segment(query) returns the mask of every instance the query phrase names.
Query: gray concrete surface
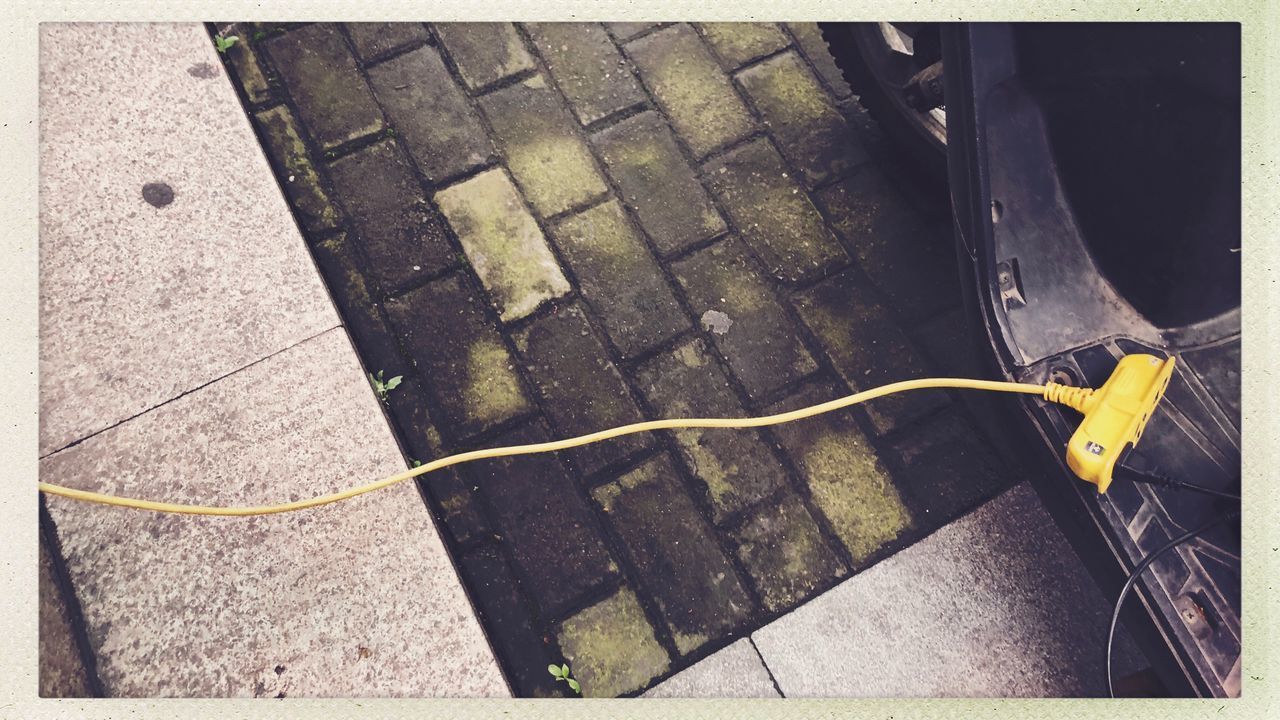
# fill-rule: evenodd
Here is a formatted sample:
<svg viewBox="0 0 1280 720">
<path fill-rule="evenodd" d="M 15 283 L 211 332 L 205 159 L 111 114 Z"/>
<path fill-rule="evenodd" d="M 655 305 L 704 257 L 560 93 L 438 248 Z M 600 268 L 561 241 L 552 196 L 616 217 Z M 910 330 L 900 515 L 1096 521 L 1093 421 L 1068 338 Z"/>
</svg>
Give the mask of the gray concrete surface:
<svg viewBox="0 0 1280 720">
<path fill-rule="evenodd" d="M 70 486 L 156 499 L 239 505 L 298 499 L 375 479 L 405 468 L 393 438 L 203 27 L 188 25 L 45 24 L 41 34 L 41 480 Z M 105 691 L 111 696 L 500 696 L 509 693 L 439 536 L 412 483 L 334 506 L 298 513 L 239 519 L 161 515 L 47 498 Z M 157 181 L 172 185 L 174 200 L 157 208 L 142 198 L 141 185 Z"/>
<path fill-rule="evenodd" d="M 1073 697 L 1105 695 L 1102 649 L 1111 608 L 1027 484 L 1023 483 L 922 541 L 859 574 L 751 635 L 762 657 L 786 697 L 867 696 Z M 1127 639 L 1118 648 L 1122 665 L 1131 668 L 1142 661 Z"/>
<path fill-rule="evenodd" d="M 40 33 L 40 456 L 44 455 L 339 324 L 243 111 L 200 24 L 45 23 Z M 143 199 L 142 187 L 153 182 L 169 185 L 173 202 L 157 208 Z"/>
<path fill-rule="evenodd" d="M 759 655 L 748 638 L 742 638 L 645 692 L 641 697 L 652 698 L 776 698 L 780 696 Z"/>
</svg>

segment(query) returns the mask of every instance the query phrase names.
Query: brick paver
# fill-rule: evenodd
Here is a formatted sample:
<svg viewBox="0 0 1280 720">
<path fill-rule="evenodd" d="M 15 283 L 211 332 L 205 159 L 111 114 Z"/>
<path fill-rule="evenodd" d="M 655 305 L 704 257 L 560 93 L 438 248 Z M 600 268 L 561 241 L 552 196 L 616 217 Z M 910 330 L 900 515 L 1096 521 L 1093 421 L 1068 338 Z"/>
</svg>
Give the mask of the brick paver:
<svg viewBox="0 0 1280 720">
<path fill-rule="evenodd" d="M 387 302 L 387 309 L 396 330 L 427 383 L 432 386 L 443 410 L 443 419 L 461 436 L 471 435 L 512 419 L 533 409 L 515 369 L 515 363 L 501 337 L 485 316 L 481 299 L 456 277 L 448 277 L 430 284 Z"/>
<path fill-rule="evenodd" d="M 793 283 L 814 277 L 848 261 L 847 254 L 826 225 L 802 186 L 785 167 L 781 158 L 768 140 L 761 138 L 734 150 L 707 164 L 705 168 L 709 186 L 726 208 L 742 237 L 762 261 L 771 275 Z"/>
<path fill-rule="evenodd" d="M 634 209 L 643 227 L 661 254 L 672 254 L 692 244 L 715 236 L 725 231 L 726 224 L 679 150 L 672 133 L 656 113 L 646 112 L 623 121 L 597 134 L 593 139 L 607 168 L 627 205 Z"/>
<path fill-rule="evenodd" d="M 449 76 L 437 50 L 431 47 L 423 47 L 368 69 L 370 82 L 389 119 L 422 173 L 434 184 L 487 162 L 492 154 L 492 145 L 464 93 Z M 433 108 L 431 113 L 420 112 L 423 107 Z"/>
<path fill-rule="evenodd" d="M 255 118 L 266 143 L 268 154 L 276 164 L 283 179 L 282 185 L 300 223 L 307 231 L 318 232 L 335 228 L 341 220 L 322 185 L 320 179 L 302 137 L 302 133 L 290 110 L 284 106 L 277 106 L 255 114 Z"/>
<path fill-rule="evenodd" d="M 459 74 L 470 90 L 479 90 L 500 80 L 534 68 L 534 62 L 522 43 L 513 25 L 509 23 L 438 23 L 433 27 L 458 69 Z"/>
<path fill-rule="evenodd" d="M 515 336 L 515 343 L 526 362 L 526 367 L 543 397 L 547 413 L 563 435 L 578 435 L 643 419 L 616 367 L 609 361 L 600 341 L 596 338 L 585 316 L 578 307 L 570 305 L 523 328 Z M 590 474 L 648 445 L 652 439 L 649 435 L 630 435 L 604 443 L 586 446 L 569 451 L 583 472 Z"/>
<path fill-rule="evenodd" d="M 553 229 L 554 240 L 577 279 L 581 293 L 596 310 L 608 335 L 624 356 L 631 357 L 689 327 L 689 321 L 683 314 L 670 285 L 639 235 L 615 200 L 567 217 Z"/>
<path fill-rule="evenodd" d="M 303 122 L 316 142 L 326 150 L 364 135 L 380 130 L 383 125 L 382 115 L 347 46 L 336 26 L 325 24 L 313 24 L 292 32 L 270 38 L 265 43 L 269 55 L 282 77 Z"/>
<path fill-rule="evenodd" d="M 525 27 L 534 41 L 536 49 L 546 63 L 560 90 L 564 93 L 580 122 L 588 125 L 633 105 L 643 102 L 645 98 L 629 66 L 602 26 L 594 23 L 525 23 Z"/>
<path fill-rule="evenodd" d="M 472 266 L 497 306 L 503 321 L 515 320 L 531 313 L 544 301 L 566 294 L 570 289 L 537 224 L 526 208 L 517 190 L 502 170 L 492 169 L 438 193 L 434 198 L 458 237 Z"/>
<path fill-rule="evenodd" d="M 404 24 L 370 23 L 237 30 L 247 41 L 226 60 L 367 370 L 404 378 L 383 400 L 406 456 L 417 462 L 465 449 L 565 437 L 647 418 L 758 415 L 839 397 L 857 389 L 952 368 L 936 326 L 954 313 L 959 291 L 942 207 L 925 219 L 861 153 L 852 101 L 813 24 L 649 23 Z M 880 400 L 863 407 L 762 431 L 690 430 L 632 436 L 551 456 L 526 456 L 453 469 L 420 480 L 514 691 L 527 697 L 564 695 L 545 667 L 567 661 L 589 697 L 638 693 L 811 597 L 1005 488 L 1011 474 L 974 427 L 972 406 L 935 391 Z"/>
<path fill-rule="evenodd" d="M 778 141 L 783 153 L 793 165 L 801 171 L 810 186 L 841 176 L 866 158 L 866 153 L 857 146 L 834 102 L 821 86 L 817 79 L 794 52 L 787 52 L 759 63 L 737 75 L 750 100 Z"/>
<path fill-rule="evenodd" d="M 612 697 L 644 688 L 653 678 L 666 671 L 669 665 L 667 653 L 657 641 L 652 628 L 632 591 L 624 588 L 608 598 L 586 609 L 564 622 L 559 633 L 559 642 L 575 676 L 582 685 L 584 695 L 588 697 Z"/>
<path fill-rule="evenodd" d="M 683 460 L 692 473 L 705 487 L 717 521 L 760 501 L 786 483 L 785 471 L 759 433 L 711 429 L 683 429 L 673 431 Z M 637 369 L 637 383 L 657 417 L 741 417 L 747 414 L 705 341 L 694 339 L 679 345 L 672 351 L 656 356 Z"/>
<path fill-rule="evenodd" d="M 788 45 L 789 40 L 775 24 L 763 23 L 728 22 L 716 22 L 712 23 L 700 23 L 698 27 L 721 60 L 728 69 L 734 69 L 777 51 Z"/>
<path fill-rule="evenodd" d="M 368 63 L 392 51 L 405 47 L 425 42 L 428 36 L 425 28 L 421 23 L 405 22 L 362 22 L 344 24 L 362 61 Z"/>
<path fill-rule="evenodd" d="M 535 211 L 544 217 L 559 214 L 606 192 L 607 187 L 594 162 L 586 143 L 575 130 L 576 123 L 562 105 L 563 101 L 541 74 L 485 96 L 480 104 L 506 157 L 507 164 Z"/>
<path fill-rule="evenodd" d="M 596 489 L 592 494 L 622 538 L 640 577 L 653 595 L 678 651 L 687 654 L 746 618 L 751 610 L 751 602 L 730 563 L 720 550 L 693 503 L 674 479 L 675 473 L 666 455 L 650 460 L 611 483 Z"/>
<path fill-rule="evenodd" d="M 709 312 L 727 316 L 728 325 L 711 326 L 712 339 L 750 395 L 759 401 L 775 390 L 816 370 L 818 366 L 804 345 L 789 316 L 743 246 L 735 239 L 729 238 L 673 264 L 674 273 L 684 287 L 695 312 L 706 324 L 715 321 L 707 317 Z"/>
<path fill-rule="evenodd" d="M 695 156 L 702 157 L 749 134 L 754 128 L 753 120 L 714 57 L 692 28 L 684 23 L 658 31 L 628 44 L 627 50 L 639 69 L 642 79 Z"/>
<path fill-rule="evenodd" d="M 826 516 L 856 564 L 864 563 L 873 553 L 908 530 L 912 523 L 911 515 L 886 468 L 848 412 L 835 412 L 814 418 L 778 427 L 776 431 L 789 455 L 804 475 L 815 504 Z M 781 412 L 836 398 L 843 393 L 820 384 L 809 386 L 790 398 L 770 408 L 770 412 Z"/>
<path fill-rule="evenodd" d="M 328 167 L 328 175 L 344 209 L 349 217 L 369 263 L 372 274 L 387 292 L 393 292 L 416 280 L 425 278 L 457 263 L 455 255 L 448 243 L 444 221 L 430 205 L 407 160 L 395 141 L 385 140 L 335 161 Z"/>
</svg>

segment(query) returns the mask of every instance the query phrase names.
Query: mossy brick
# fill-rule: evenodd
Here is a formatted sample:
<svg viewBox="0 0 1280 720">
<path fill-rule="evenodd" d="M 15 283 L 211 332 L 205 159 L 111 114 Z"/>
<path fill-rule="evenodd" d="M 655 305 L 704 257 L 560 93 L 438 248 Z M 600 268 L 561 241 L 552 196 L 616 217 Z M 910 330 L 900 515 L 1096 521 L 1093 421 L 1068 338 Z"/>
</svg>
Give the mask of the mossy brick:
<svg viewBox="0 0 1280 720">
<path fill-rule="evenodd" d="M 624 357 L 632 357 L 689 328 L 690 324 L 666 279 L 643 240 L 615 199 L 562 219 L 551 231 L 554 241 L 576 278 L 581 294 L 600 317 L 606 333 Z"/>
<path fill-rule="evenodd" d="M 417 482 L 439 506 L 446 527 L 457 543 L 466 543 L 490 534 L 479 505 L 478 489 L 463 479 L 456 468 L 447 467 L 419 476 Z M 406 452 L 412 460 L 425 463 L 445 455 L 441 439 L 428 411 L 428 397 L 417 379 L 408 377 L 387 394 L 386 404 L 390 411 Z M 389 379 L 395 375 L 383 375 Z"/>
<path fill-rule="evenodd" d="M 525 579 L 524 588 L 536 600 L 543 615 L 558 615 L 582 596 L 617 575 L 617 567 L 604 543 L 602 531 L 587 500 L 578 490 L 567 469 L 554 454 L 533 454 L 512 457 L 489 459 L 469 463 L 464 471 L 480 488 L 492 508 L 500 541 L 509 548 Z M 551 439 L 541 423 L 534 423 L 485 443 L 486 447 L 540 443 Z"/>
<path fill-rule="evenodd" d="M 272 98 L 270 83 L 263 69 L 254 44 L 251 39 L 253 32 L 240 23 L 225 35 L 236 35 L 240 39 L 225 51 L 224 55 L 233 68 L 237 80 L 250 104 L 257 105 L 269 102 Z"/>
<path fill-rule="evenodd" d="M 301 136 L 300 128 L 286 106 L 279 106 L 257 112 L 254 116 L 265 143 L 267 152 L 280 170 L 278 178 L 303 229 L 310 233 L 314 233 L 335 228 L 342 221 L 322 185 L 320 178 Z"/>
<path fill-rule="evenodd" d="M 560 23 L 528 23 L 524 25 L 560 89 L 568 100 L 581 124 L 587 125 L 646 99 L 629 66 L 603 28 L 597 23 L 564 22 Z"/>
<path fill-rule="evenodd" d="M 410 365 L 401 353 L 395 337 L 384 320 L 377 303 L 371 296 L 365 277 L 361 256 L 353 240 L 342 232 L 313 245 L 312 252 L 317 265 L 365 366 L 374 372 L 383 371 L 385 377 L 403 375 L 410 370 Z"/>
<path fill-rule="evenodd" d="M 525 81 L 486 95 L 480 99 L 480 105 L 505 156 L 508 167 L 536 212 L 543 217 L 559 214 L 607 192 L 608 188 L 597 168 L 585 141 L 577 134 L 576 123 L 564 108 L 558 95 L 546 82 L 542 75 L 535 75 Z"/>
<path fill-rule="evenodd" d="M 920 219 L 917 214 L 879 172 L 870 166 L 864 166 L 855 174 L 821 191 L 817 199 L 825 208 L 834 227 L 844 238 L 854 256 L 873 284 L 884 293 L 894 311 L 909 322 L 916 322 L 945 309 L 957 307 L 961 297 L 953 239 L 949 225 Z"/>
<path fill-rule="evenodd" d="M 680 485 L 675 469 L 664 454 L 648 461 L 608 484 L 596 488 L 592 494 L 621 538 L 643 585 L 653 597 L 680 653 L 687 654 L 707 643 L 723 637 L 752 613 L 752 604 L 731 563 L 721 551 L 714 535 Z"/>
<path fill-rule="evenodd" d="M 726 209 L 743 239 L 761 260 L 770 275 L 788 282 L 802 282 L 849 261 L 848 255 L 827 226 L 800 183 L 788 173 L 781 158 L 767 139 L 761 138 L 708 162 L 704 169 L 708 185 Z"/>
<path fill-rule="evenodd" d="M 700 158 L 717 149 L 733 143 L 754 131 L 755 122 L 734 89 L 728 77 L 692 28 L 683 23 L 653 33 L 628 44 L 627 51 L 640 72 L 641 78 L 694 155 Z"/>
<path fill-rule="evenodd" d="M 515 362 L 503 341 L 484 313 L 482 300 L 456 276 L 447 276 L 386 302 L 389 317 L 424 380 L 430 385 L 440 405 L 447 433 L 457 437 L 467 437 L 532 411 L 533 407 L 526 395 L 515 367 Z"/>
<path fill-rule="evenodd" d="M 844 271 L 793 297 L 793 302 L 806 325 L 818 338 L 836 370 L 850 387 L 856 390 L 866 390 L 890 383 L 930 376 L 925 363 L 906 334 L 853 271 Z M 927 415 L 946 405 L 949 401 L 945 391 L 930 389 L 906 392 L 875 399 L 863 405 L 877 432 L 883 434 Z"/>
<path fill-rule="evenodd" d="M 549 641 L 536 626 L 521 594 L 521 584 L 511 571 L 498 548 L 485 545 L 463 554 L 458 561 L 459 568 L 494 650 L 517 697 L 557 698 L 563 696 L 555 680 L 547 671 L 547 665 L 561 659 L 552 649 Z"/>
<path fill-rule="evenodd" d="M 538 225 L 528 211 L 515 187 L 502 169 L 494 168 L 437 193 L 434 199 L 456 234 L 470 262 L 496 306 L 503 321 L 519 319 L 531 313 L 543 302 L 569 293 L 570 288 Z"/>
<path fill-rule="evenodd" d="M 811 595 L 813 591 L 846 574 L 846 567 L 828 544 L 808 510 L 794 493 L 787 492 L 780 501 L 764 505 L 733 532 L 739 558 L 751 577 L 767 610 L 774 612 L 793 607 Z"/>
<path fill-rule="evenodd" d="M 753 430 L 707 429 L 688 428 L 671 431 L 686 466 L 694 477 L 706 486 L 708 499 L 716 522 L 762 500 L 786 483 L 786 473 L 761 434 Z M 666 418 L 714 417 L 744 417 L 748 415 L 715 358 L 702 340 L 692 339 L 643 363 L 635 372 L 635 381 L 656 416 Z"/>
<path fill-rule="evenodd" d="M 427 200 L 408 162 L 393 140 L 385 140 L 339 159 L 329 165 L 328 172 L 336 199 L 343 207 L 368 260 L 370 272 L 380 285 L 383 292 L 390 294 L 415 281 L 454 266 L 457 258 L 448 241 L 444 221 Z"/>
<path fill-rule="evenodd" d="M 912 429 L 893 444 L 904 470 L 898 475 L 919 509 L 915 514 L 926 531 L 940 526 L 1012 485 L 1014 480 L 962 413 L 948 412 Z"/>
<path fill-rule="evenodd" d="M 825 516 L 857 566 L 862 566 L 876 551 L 913 529 L 913 517 L 883 462 L 847 411 L 836 411 L 815 417 L 776 426 L 774 431 L 798 469 L 810 492 L 814 504 Z M 811 384 L 769 409 L 769 413 L 780 413 L 835 399 L 847 393 L 825 384 Z"/>
<path fill-rule="evenodd" d="M 716 236 L 726 230 L 726 224 L 680 151 L 671 132 L 656 112 L 646 112 L 625 120 L 594 135 L 592 141 L 598 150 L 625 203 L 634 210 L 641 224 L 659 252 L 667 256 L 700 241 Z"/>
<path fill-rule="evenodd" d="M 724 356 L 733 372 L 742 382 L 753 399 L 760 400 L 773 391 L 817 370 L 816 363 L 804 345 L 792 320 L 754 262 L 739 241 L 730 237 L 672 264 L 673 273 L 684 288 L 695 315 L 702 319 L 718 349 Z M 725 315 L 729 322 L 706 322 L 711 311 Z"/>
<path fill-rule="evenodd" d="M 782 31 L 773 23 L 729 22 L 698 23 L 699 29 L 727 69 L 734 69 L 777 51 L 788 45 L 790 41 Z"/>
<path fill-rule="evenodd" d="M 852 96 L 852 90 L 845 79 L 843 73 L 837 65 L 817 23 L 811 22 L 790 22 L 787 26 L 800 49 L 817 70 L 828 90 L 838 99 L 844 99 Z"/>
<path fill-rule="evenodd" d="M 515 333 L 513 340 L 525 362 L 527 370 L 545 401 L 543 405 L 559 437 L 586 434 L 644 419 L 631 396 L 621 375 L 609 359 L 606 350 L 594 334 L 583 312 L 575 305 L 569 305 L 537 320 Z M 651 444 L 649 434 L 635 434 L 567 451 L 577 466 L 586 474 L 591 474 Z"/>
<path fill-rule="evenodd" d="M 534 68 L 534 61 L 525 48 L 512 23 L 480 22 L 470 23 L 458 22 L 434 23 L 435 31 L 458 70 L 459 74 L 470 90 L 478 91 L 503 79 Z"/>
<path fill-rule="evenodd" d="M 656 677 L 666 672 L 669 666 L 668 654 L 657 641 L 651 626 L 633 591 L 625 587 L 606 599 L 581 611 L 563 622 L 557 634 L 559 644 L 573 676 L 580 683 L 583 697 L 615 697 L 642 689 Z"/>
<path fill-rule="evenodd" d="M 605 24 L 614 37 L 620 41 L 624 42 L 660 24 L 655 22 L 609 22 Z"/>
<path fill-rule="evenodd" d="M 747 95 L 792 166 L 798 168 L 810 187 L 842 175 L 866 160 L 867 155 L 830 97 L 823 89 L 816 78 L 795 52 L 785 52 L 736 74 Z"/>
<path fill-rule="evenodd" d="M 263 44 L 275 67 L 284 81 L 301 119 L 313 139 L 325 150 L 360 137 L 383 130 L 382 114 L 336 25 L 331 23 L 317 23 L 266 39 Z"/>
<path fill-rule="evenodd" d="M 436 48 L 425 46 L 370 68 L 368 72 L 370 82 L 395 131 L 427 180 L 434 183 L 459 175 L 489 161 L 494 151 L 484 129 L 461 88 L 457 86 L 447 71 Z"/>
<path fill-rule="evenodd" d="M 411 22 L 359 22 L 344 24 L 361 60 L 368 63 L 387 53 L 413 44 L 426 42 L 428 35 L 426 29 L 421 23 Z"/>
</svg>

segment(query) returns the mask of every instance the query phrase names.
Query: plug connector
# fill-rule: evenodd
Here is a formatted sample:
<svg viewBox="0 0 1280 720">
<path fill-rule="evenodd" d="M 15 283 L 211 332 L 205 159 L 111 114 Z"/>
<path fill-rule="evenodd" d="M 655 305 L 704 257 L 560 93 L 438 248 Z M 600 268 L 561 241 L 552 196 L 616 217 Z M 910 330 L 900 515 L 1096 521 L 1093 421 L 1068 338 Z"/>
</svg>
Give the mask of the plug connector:
<svg viewBox="0 0 1280 720">
<path fill-rule="evenodd" d="M 1173 356 L 1165 360 L 1148 354 L 1132 354 L 1121 359 L 1106 382 L 1096 390 L 1066 386 L 1051 382 L 1046 384 L 1043 396 L 1046 400 L 1068 406 L 1083 414 L 1084 418 L 1067 444 L 1066 459 L 1068 466 L 1078 477 L 1097 486 L 1099 493 L 1106 493 L 1117 461 L 1127 447 L 1136 445 L 1171 379 L 1175 364 Z"/>
</svg>

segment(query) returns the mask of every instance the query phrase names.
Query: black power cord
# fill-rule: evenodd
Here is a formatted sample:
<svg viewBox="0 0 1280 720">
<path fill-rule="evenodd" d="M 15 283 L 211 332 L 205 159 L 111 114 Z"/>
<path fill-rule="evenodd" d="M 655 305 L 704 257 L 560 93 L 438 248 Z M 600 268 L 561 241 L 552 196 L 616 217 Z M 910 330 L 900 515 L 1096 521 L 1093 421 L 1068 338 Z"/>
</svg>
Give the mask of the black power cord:
<svg viewBox="0 0 1280 720">
<path fill-rule="evenodd" d="M 1136 482 L 1174 489 L 1186 490 L 1224 499 L 1240 501 L 1240 495 L 1180 480 L 1167 474 L 1141 452 L 1131 447 L 1117 462 L 1116 471 L 1117 477 Z"/>
<path fill-rule="evenodd" d="M 1116 600 L 1106 642 L 1106 673 L 1108 690 L 1111 698 L 1115 698 L 1112 674 L 1112 659 L 1114 639 L 1123 602 L 1136 583 L 1142 572 L 1164 554 L 1185 542 L 1200 535 L 1217 524 L 1237 517 L 1241 513 L 1237 510 L 1217 517 L 1204 524 L 1173 539 L 1141 560 L 1129 574 Z"/>
</svg>

